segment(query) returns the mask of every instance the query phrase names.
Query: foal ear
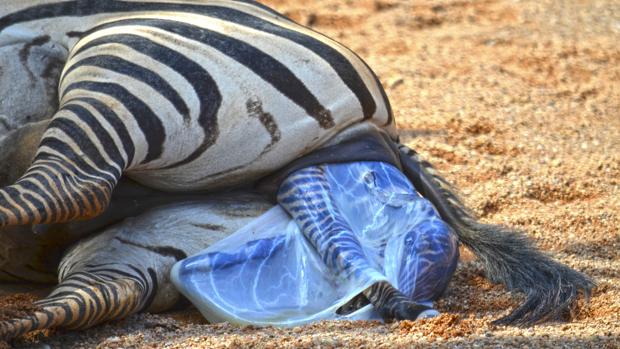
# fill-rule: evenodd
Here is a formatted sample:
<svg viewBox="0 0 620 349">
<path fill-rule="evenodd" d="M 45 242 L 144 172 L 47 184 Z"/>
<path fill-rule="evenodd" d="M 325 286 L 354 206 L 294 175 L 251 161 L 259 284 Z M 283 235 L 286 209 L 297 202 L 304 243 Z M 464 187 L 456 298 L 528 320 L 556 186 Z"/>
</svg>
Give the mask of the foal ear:
<svg viewBox="0 0 620 349">
<path fill-rule="evenodd" d="M 0 133 L 0 187 L 6 186 L 13 183 L 22 176 L 31 164 L 43 133 L 49 124 L 49 120 L 44 120 L 34 123 L 27 124 L 6 134 L 3 139 Z"/>
</svg>

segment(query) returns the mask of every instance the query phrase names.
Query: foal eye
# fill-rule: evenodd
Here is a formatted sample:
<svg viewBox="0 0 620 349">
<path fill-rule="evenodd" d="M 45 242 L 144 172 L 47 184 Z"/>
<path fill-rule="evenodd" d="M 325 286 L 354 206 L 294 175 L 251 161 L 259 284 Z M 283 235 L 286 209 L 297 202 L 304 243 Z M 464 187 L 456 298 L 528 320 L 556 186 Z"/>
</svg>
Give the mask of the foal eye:
<svg viewBox="0 0 620 349">
<path fill-rule="evenodd" d="M 369 185 L 375 186 L 376 184 L 376 175 L 374 171 L 370 171 L 365 174 L 364 173 L 363 179 L 366 184 Z"/>
</svg>

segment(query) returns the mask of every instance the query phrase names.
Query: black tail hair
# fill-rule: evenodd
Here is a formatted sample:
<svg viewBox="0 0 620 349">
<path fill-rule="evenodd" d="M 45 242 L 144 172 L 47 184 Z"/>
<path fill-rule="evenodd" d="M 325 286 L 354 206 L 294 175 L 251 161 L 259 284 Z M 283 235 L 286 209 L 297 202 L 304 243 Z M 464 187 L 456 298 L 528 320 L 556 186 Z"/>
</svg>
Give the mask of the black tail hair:
<svg viewBox="0 0 620 349">
<path fill-rule="evenodd" d="M 433 203 L 441 216 L 455 231 L 460 241 L 474 253 L 483 265 L 486 275 L 492 282 L 504 284 L 508 290 L 516 290 L 525 293 L 527 299 L 508 315 L 493 322 L 499 325 L 530 325 L 546 321 L 562 320 L 572 313 L 580 291 L 588 299 L 592 290 L 596 285 L 589 277 L 554 260 L 536 248 L 523 232 L 499 225 L 484 224 L 477 221 L 472 214 L 463 204 L 447 181 L 438 175 L 429 163 L 420 159 L 415 151 L 403 145 L 399 145 L 401 162 L 404 172 L 421 194 Z"/>
</svg>

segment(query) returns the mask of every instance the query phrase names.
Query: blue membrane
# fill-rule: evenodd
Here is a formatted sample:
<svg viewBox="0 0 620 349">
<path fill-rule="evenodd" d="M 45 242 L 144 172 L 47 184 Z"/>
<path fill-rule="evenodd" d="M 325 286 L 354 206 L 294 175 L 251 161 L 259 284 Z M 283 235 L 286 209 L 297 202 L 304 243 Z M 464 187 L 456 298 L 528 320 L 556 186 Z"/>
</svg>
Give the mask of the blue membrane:
<svg viewBox="0 0 620 349">
<path fill-rule="evenodd" d="M 454 272 L 458 258 L 458 240 L 448 225 L 441 220 L 433 206 L 418 194 L 405 176 L 394 166 L 378 162 L 357 162 L 314 166 L 296 171 L 282 183 L 278 195 L 279 204 L 245 227 L 202 252 L 177 263 L 172 270 L 172 280 L 180 291 L 193 302 L 208 320 L 214 322 L 226 321 L 243 324 L 291 326 L 324 319 L 365 319 L 378 318 L 370 305 L 348 315 L 337 315 L 336 310 L 375 282 L 386 280 L 417 302 L 432 302 L 442 294 Z"/>
</svg>

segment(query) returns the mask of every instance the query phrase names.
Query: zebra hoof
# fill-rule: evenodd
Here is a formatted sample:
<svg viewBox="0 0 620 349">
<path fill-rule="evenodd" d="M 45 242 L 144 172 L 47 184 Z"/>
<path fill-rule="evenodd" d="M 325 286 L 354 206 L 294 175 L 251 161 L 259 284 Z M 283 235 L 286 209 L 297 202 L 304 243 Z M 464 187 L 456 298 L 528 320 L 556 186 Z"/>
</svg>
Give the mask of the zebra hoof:
<svg viewBox="0 0 620 349">
<path fill-rule="evenodd" d="M 440 315 L 440 314 L 437 310 L 433 309 L 429 309 L 429 310 L 422 311 L 418 316 L 417 319 L 427 319 L 436 317 Z"/>
<path fill-rule="evenodd" d="M 408 301 L 399 301 L 398 304 L 383 311 L 379 311 L 383 318 L 385 322 L 399 321 L 404 320 L 415 320 L 423 318 L 428 318 L 436 316 L 440 313 L 433 309 L 428 306 L 411 301 L 407 300 Z"/>
</svg>

